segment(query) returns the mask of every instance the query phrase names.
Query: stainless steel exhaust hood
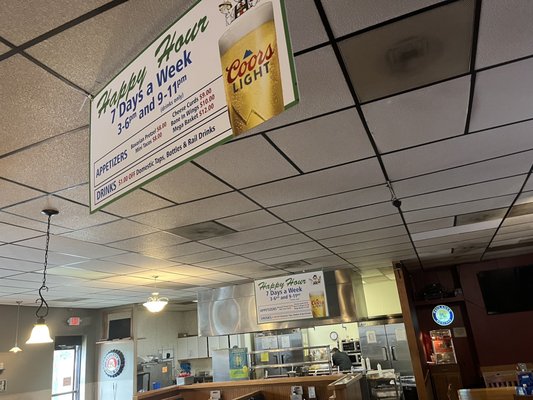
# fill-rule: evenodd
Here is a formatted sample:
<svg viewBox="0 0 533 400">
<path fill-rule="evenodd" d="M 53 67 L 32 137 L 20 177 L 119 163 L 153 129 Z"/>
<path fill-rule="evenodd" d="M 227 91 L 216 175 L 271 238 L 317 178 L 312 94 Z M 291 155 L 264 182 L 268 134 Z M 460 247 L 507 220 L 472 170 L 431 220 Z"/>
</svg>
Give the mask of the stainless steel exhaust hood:
<svg viewBox="0 0 533 400">
<path fill-rule="evenodd" d="M 264 324 L 258 324 L 257 319 L 254 284 L 250 283 L 220 288 L 200 293 L 198 304 L 198 322 L 200 335 L 211 336 L 252 332 L 300 327 L 300 328 L 356 321 L 366 318 L 367 312 L 361 276 L 357 272 L 347 269 L 332 271 L 325 271 L 324 275 L 326 290 L 326 294 L 330 316 L 327 318 L 280 322 Z"/>
</svg>

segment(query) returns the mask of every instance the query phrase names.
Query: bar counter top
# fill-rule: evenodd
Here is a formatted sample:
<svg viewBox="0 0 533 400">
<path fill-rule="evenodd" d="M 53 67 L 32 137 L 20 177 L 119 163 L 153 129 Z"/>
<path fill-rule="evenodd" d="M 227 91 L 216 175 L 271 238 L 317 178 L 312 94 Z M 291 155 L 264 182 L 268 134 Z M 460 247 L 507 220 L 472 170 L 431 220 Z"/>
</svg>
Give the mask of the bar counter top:
<svg viewBox="0 0 533 400">
<path fill-rule="evenodd" d="M 288 392 L 291 386 L 304 386 L 302 387 L 314 386 L 317 392 L 317 397 L 319 400 L 328 398 L 327 391 L 330 384 L 345 376 L 341 374 L 333 375 L 275 378 L 235 381 L 214 382 L 185 385 L 175 385 L 147 392 L 134 394 L 133 400 L 163 400 L 181 397 L 185 400 L 208 399 L 211 390 L 221 390 L 223 399 L 228 400 L 259 390 L 265 392 L 267 399 L 288 398 Z M 360 380 L 360 375 L 355 375 L 352 380 Z M 340 387 L 346 387 L 346 382 L 340 385 Z"/>
</svg>

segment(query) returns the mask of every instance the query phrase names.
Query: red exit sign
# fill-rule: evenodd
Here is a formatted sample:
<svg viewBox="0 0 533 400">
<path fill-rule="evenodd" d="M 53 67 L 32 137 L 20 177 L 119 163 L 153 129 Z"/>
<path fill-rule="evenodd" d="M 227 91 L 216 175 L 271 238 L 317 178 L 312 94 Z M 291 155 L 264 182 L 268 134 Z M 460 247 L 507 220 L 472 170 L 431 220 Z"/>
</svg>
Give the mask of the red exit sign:
<svg viewBox="0 0 533 400">
<path fill-rule="evenodd" d="M 74 316 L 67 319 L 67 324 L 70 326 L 79 326 L 81 322 L 81 318 L 79 317 Z"/>
</svg>

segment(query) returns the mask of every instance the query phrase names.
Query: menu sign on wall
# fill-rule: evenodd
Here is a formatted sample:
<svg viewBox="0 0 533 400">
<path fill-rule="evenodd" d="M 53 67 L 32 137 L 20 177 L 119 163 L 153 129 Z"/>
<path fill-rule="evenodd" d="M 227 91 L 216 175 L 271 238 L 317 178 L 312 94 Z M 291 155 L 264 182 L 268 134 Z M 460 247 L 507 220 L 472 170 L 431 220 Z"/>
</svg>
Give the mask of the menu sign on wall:
<svg viewBox="0 0 533 400">
<path fill-rule="evenodd" d="M 291 47 L 288 37 L 283 0 L 240 0 L 236 2 L 219 3 L 208 1 L 200 1 L 158 38 L 93 98 L 91 105 L 90 182 L 90 207 L 92 212 L 177 166 L 277 115 L 298 102 Z"/>
<path fill-rule="evenodd" d="M 258 323 L 267 323 L 281 321 L 316 318 L 323 318 L 329 315 L 328 311 L 324 281 L 324 277 L 322 272 L 312 272 L 255 281 L 255 296 L 257 311 Z"/>
</svg>

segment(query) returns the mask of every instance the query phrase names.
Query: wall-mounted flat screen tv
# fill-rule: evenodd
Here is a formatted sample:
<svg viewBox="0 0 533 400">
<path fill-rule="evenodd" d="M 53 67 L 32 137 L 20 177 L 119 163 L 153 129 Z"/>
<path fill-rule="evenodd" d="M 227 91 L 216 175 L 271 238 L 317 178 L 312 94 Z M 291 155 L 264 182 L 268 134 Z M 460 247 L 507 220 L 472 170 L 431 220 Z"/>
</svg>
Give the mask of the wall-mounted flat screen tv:
<svg viewBox="0 0 533 400">
<path fill-rule="evenodd" d="M 127 338 L 131 337 L 131 318 L 126 318 L 124 319 L 118 319 L 109 321 L 109 331 L 108 340 L 120 339 Z"/>
<path fill-rule="evenodd" d="M 533 310 L 533 265 L 484 271 L 478 273 L 477 276 L 485 305 L 486 310 L 488 314 L 494 314 L 518 312 L 529 311 Z"/>
</svg>

